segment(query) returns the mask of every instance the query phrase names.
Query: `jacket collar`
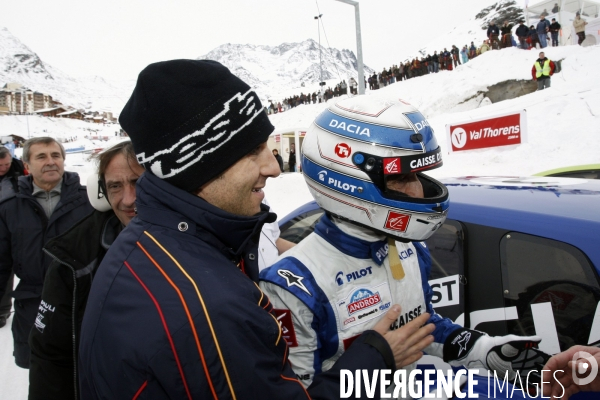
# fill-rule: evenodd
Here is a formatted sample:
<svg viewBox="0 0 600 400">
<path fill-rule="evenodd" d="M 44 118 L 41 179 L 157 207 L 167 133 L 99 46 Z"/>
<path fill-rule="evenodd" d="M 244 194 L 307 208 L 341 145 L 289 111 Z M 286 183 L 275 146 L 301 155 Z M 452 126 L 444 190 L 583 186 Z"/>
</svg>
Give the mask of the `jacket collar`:
<svg viewBox="0 0 600 400">
<path fill-rule="evenodd" d="M 62 178 L 60 190 L 61 195 L 64 199 L 64 195 L 68 195 L 75 191 L 79 188 L 80 180 L 79 175 L 75 172 L 65 171 Z M 18 182 L 19 194 L 27 196 L 32 196 L 34 189 L 33 178 L 30 174 L 26 176 L 20 176 Z"/>
<path fill-rule="evenodd" d="M 105 212 L 94 210 L 92 213 L 74 225 L 61 235 L 49 240 L 44 246 L 44 251 L 53 258 L 62 263 L 70 266 L 77 270 L 85 269 L 89 265 L 95 266 L 100 253 L 104 253 L 112 244 L 123 228 L 120 222 L 112 210 Z"/>
<path fill-rule="evenodd" d="M 239 259 L 252 246 L 256 247 L 263 223 L 275 221 L 276 215 L 268 212 L 269 206 L 261 205 L 261 212 L 251 217 L 239 216 L 226 212 L 212 205 L 201 198 L 180 189 L 149 173 L 144 173 L 138 180 L 136 185 L 138 218 L 156 225 L 193 235 L 209 243 L 231 258 Z"/>
<path fill-rule="evenodd" d="M 388 253 L 388 245 L 386 240 L 380 235 L 378 235 L 364 228 L 336 219 L 334 220 L 325 213 L 315 227 L 315 233 L 321 237 L 337 249 L 343 253 L 356 258 L 365 259 L 371 259 L 378 265 L 382 265 Z"/>
</svg>

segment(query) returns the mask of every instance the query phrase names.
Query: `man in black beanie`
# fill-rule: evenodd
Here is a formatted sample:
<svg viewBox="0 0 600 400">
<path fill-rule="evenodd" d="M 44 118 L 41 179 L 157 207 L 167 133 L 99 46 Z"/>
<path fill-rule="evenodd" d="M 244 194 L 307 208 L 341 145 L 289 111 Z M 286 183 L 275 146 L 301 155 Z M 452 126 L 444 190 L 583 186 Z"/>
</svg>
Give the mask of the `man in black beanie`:
<svg viewBox="0 0 600 400">
<path fill-rule="evenodd" d="M 81 330 L 79 374 L 82 399 L 147 398 L 151 399 L 232 398 L 283 399 L 306 398 L 307 394 L 287 362 L 287 343 L 269 301 L 256 284 L 258 277 L 257 246 L 262 225 L 277 218 L 261 203 L 266 179 L 280 174 L 279 165 L 265 143 L 273 129 L 256 94 L 221 64 L 206 60 L 176 60 L 152 64 L 140 73 L 136 87 L 120 116 L 120 123 L 131 138 L 138 161 L 147 171 L 137 180 L 137 215 L 111 246 L 94 278 Z M 428 331 L 415 325 L 391 332 L 388 325 L 399 316 L 395 311 L 372 331 L 363 333 L 332 369 L 316 378 L 308 391 L 314 399 L 338 397 L 340 369 L 394 369 L 420 355 L 418 343 L 429 340 Z M 290 284 L 303 284 L 290 278 Z"/>
</svg>

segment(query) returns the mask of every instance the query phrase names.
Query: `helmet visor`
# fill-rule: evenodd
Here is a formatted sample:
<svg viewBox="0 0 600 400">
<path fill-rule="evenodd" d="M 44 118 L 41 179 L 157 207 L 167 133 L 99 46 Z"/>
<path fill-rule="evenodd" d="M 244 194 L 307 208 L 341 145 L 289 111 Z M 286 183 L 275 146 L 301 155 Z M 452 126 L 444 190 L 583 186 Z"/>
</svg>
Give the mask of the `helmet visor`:
<svg viewBox="0 0 600 400">
<path fill-rule="evenodd" d="M 429 177 L 421 172 L 441 167 L 443 163 L 442 159 L 441 148 L 437 147 L 435 150 L 425 153 L 407 156 L 397 157 L 383 157 L 371 154 L 360 152 L 355 153 L 352 158 L 352 163 L 368 175 L 372 181 L 379 189 L 384 197 L 392 199 L 401 199 L 405 201 L 409 198 L 414 202 L 430 202 L 434 200 L 444 201 L 447 197 L 447 191 L 444 185 L 434 179 Z M 422 187 L 422 197 L 411 197 L 409 193 L 404 193 L 390 188 L 397 185 L 390 185 L 388 181 L 397 182 L 407 182 L 411 180 L 418 180 Z"/>
</svg>

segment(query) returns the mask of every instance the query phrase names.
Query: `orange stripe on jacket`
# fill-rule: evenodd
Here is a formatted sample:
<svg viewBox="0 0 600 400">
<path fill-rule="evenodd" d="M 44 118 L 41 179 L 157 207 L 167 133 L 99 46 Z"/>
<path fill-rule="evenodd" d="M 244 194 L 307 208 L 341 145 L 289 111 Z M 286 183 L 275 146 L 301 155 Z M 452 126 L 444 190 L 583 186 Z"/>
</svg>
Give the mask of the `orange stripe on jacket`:
<svg viewBox="0 0 600 400">
<path fill-rule="evenodd" d="M 201 346 L 199 338 L 188 307 L 186 302 L 180 290 L 177 286 L 160 266 L 156 261 L 148 252 L 139 241 L 137 244 L 140 248 L 155 266 L 161 273 L 177 293 L 184 309 L 194 336 L 194 337 L 200 357 L 205 373 L 208 384 L 215 400 L 219 400 L 211 378 Z"/>
<path fill-rule="evenodd" d="M 212 322 L 205 303 L 196 283 L 182 266 L 151 234 L 146 231 L 144 233 L 169 257 L 192 284 L 196 292 L 204 313 L 215 344 L 215 347 L 218 353 L 231 394 L 233 399 L 237 400 L 233 387 L 220 347 Z"/>
<path fill-rule="evenodd" d="M 174 344 L 173 340 L 165 320 L 164 315 L 160 306 L 156 299 L 148 288 L 139 277 L 132 268 L 127 261 L 123 262 L 135 278 L 140 284 L 150 297 L 154 303 L 163 324 L 164 329 L 171 346 L 172 351 L 174 355 L 176 363 L 180 373 L 187 395 L 190 400 L 192 399 L 192 397 L 187 384 Z"/>
</svg>

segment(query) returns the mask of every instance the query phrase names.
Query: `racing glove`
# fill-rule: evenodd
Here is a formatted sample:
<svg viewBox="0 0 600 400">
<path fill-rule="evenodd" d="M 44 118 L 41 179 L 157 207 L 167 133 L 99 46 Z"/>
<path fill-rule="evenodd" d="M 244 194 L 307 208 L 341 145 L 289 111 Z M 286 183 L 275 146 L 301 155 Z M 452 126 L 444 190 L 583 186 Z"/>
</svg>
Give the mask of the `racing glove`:
<svg viewBox="0 0 600 400">
<path fill-rule="evenodd" d="M 541 379 L 540 373 L 550 356 L 537 348 L 542 339 L 537 336 L 521 336 L 511 335 L 491 337 L 484 333 L 478 331 L 466 329 L 459 329 L 451 334 L 444 343 L 443 350 L 443 360 L 454 366 L 464 366 L 469 369 L 474 368 L 483 368 L 496 372 L 498 377 L 503 379 L 507 373 L 509 381 L 514 382 L 516 374 L 520 374 L 521 382 L 540 383 Z"/>
</svg>

